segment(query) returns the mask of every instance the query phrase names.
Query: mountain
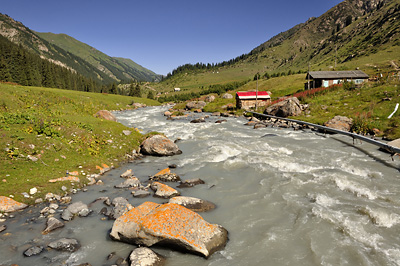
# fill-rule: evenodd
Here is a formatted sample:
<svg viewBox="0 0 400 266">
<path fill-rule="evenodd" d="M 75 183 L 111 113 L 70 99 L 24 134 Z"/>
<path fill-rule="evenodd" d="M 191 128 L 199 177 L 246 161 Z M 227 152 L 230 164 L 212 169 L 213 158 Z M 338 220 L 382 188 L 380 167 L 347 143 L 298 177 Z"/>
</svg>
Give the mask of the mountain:
<svg viewBox="0 0 400 266">
<path fill-rule="evenodd" d="M 43 33 L 36 32 L 37 35 L 51 43 L 58 46 L 71 53 L 83 59 L 115 80 L 130 80 L 132 79 L 142 81 L 157 81 L 161 79 L 161 75 L 158 75 L 151 71 L 143 67 L 129 59 L 121 58 L 111 57 L 94 48 L 71 37 L 65 34 Z"/>
<path fill-rule="evenodd" d="M 305 69 L 309 63 L 320 68 L 335 68 L 335 58 L 338 65 L 385 50 L 399 45 L 400 21 L 395 18 L 400 18 L 400 0 L 369 0 L 365 1 L 359 0 L 346 0 L 329 10 L 318 18 L 310 18 L 307 22 L 300 24 L 285 32 L 277 35 L 253 50 L 246 61 L 260 61 L 268 63 L 268 69 Z"/>
<path fill-rule="evenodd" d="M 117 59 L 110 57 L 99 51 L 66 35 L 60 34 L 43 34 L 34 32 L 20 22 L 16 21 L 10 17 L 0 13 L 0 34 L 14 43 L 22 46 L 32 52 L 56 64 L 81 74 L 86 77 L 100 83 L 107 84 L 123 80 L 129 80 L 133 79 L 141 81 L 153 81 L 162 77 L 132 62 L 129 64 L 124 60 Z M 46 40 L 47 37 L 50 41 Z"/>
<path fill-rule="evenodd" d="M 359 68 L 370 74 L 375 74 L 378 70 L 383 68 L 387 71 L 397 70 L 400 63 L 400 0 L 345 0 L 317 18 L 310 18 L 306 22 L 296 25 L 292 28 L 275 36 L 246 54 L 241 55 L 234 59 L 211 66 L 207 64 L 185 65 L 174 70 L 158 87 L 168 92 L 175 87 L 202 90 L 206 85 L 215 84 L 226 84 L 232 82 L 239 82 L 253 78 L 256 73 L 267 76 L 274 74 L 306 72 L 310 67 L 310 70 L 343 70 Z"/>
<path fill-rule="evenodd" d="M 98 82 L 105 83 L 110 83 L 114 81 L 113 79 L 84 60 L 79 57 L 72 54 L 59 47 L 48 42 L 40 37 L 35 33 L 21 23 L 16 21 L 8 16 L 0 13 L 0 34 L 12 42 L 22 46 L 28 50 L 56 64 L 79 73 Z"/>
</svg>

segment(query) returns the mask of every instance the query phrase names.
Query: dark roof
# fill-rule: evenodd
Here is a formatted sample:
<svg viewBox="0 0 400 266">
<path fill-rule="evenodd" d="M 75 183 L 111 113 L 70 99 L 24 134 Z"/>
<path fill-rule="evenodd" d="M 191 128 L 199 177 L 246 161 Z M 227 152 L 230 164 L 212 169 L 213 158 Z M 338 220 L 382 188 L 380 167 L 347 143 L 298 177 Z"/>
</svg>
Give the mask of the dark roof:
<svg viewBox="0 0 400 266">
<path fill-rule="evenodd" d="M 350 71 L 313 71 L 309 72 L 310 78 L 313 79 L 345 79 L 343 78 L 352 79 L 368 79 L 369 77 L 367 74 L 360 70 L 354 70 Z M 308 79 L 308 75 L 307 73 L 306 79 Z"/>
</svg>

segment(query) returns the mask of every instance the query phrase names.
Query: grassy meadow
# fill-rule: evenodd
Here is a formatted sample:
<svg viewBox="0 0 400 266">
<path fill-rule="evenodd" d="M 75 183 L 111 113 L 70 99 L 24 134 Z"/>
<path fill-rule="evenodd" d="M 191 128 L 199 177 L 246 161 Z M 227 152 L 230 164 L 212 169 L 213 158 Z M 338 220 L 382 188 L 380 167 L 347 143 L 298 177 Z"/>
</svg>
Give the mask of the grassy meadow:
<svg viewBox="0 0 400 266">
<path fill-rule="evenodd" d="M 48 192 L 63 194 L 61 187 L 71 188 L 71 182 L 48 183 L 48 180 L 66 176 L 67 171 L 79 171 L 80 184 L 74 183 L 76 189 L 88 182 L 87 175 L 91 173 L 98 173 L 97 165 L 115 166 L 126 160 L 125 155 L 138 148 L 144 136 L 135 129 L 126 127 L 119 123 L 101 119 L 94 116 L 99 110 L 119 110 L 130 109 L 133 102 L 138 102 L 150 105 L 159 105 L 156 101 L 145 99 L 116 95 L 82 92 L 47 88 L 29 87 L 0 83 L 0 195 L 6 196 L 13 195 L 16 200 L 32 204 L 34 198 L 27 199 L 20 193 L 27 192 L 35 186 L 39 192 L 34 197 L 42 197 Z M 133 133 L 127 137 L 122 130 L 129 130 Z M 30 160 L 34 157 L 36 161 Z"/>
</svg>

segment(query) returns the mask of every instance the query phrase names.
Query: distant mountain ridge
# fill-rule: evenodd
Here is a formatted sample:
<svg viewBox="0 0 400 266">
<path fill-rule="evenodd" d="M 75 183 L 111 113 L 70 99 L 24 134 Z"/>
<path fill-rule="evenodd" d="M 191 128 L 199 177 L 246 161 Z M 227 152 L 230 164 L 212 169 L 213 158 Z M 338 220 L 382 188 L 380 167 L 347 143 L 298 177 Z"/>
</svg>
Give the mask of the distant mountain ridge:
<svg viewBox="0 0 400 266">
<path fill-rule="evenodd" d="M 271 38 L 248 53 L 239 56 L 233 59 L 213 65 L 200 63 L 183 65 L 172 71 L 160 85 L 161 89 L 171 89 L 175 86 L 182 87 L 197 88 L 196 84 L 222 84 L 234 81 L 238 82 L 255 77 L 256 73 L 266 76 L 291 73 L 321 70 L 346 70 L 360 68 L 374 75 L 380 68 L 384 67 L 386 71 L 396 71 L 400 63 L 400 0 L 345 0 L 332 8 L 317 18 L 313 17 Z M 223 73 L 223 75 L 215 75 L 215 73 Z"/>
<path fill-rule="evenodd" d="M 293 68 L 298 69 L 307 67 L 308 63 L 334 67 L 335 57 L 338 63 L 343 63 L 358 57 L 376 52 L 377 49 L 386 49 L 385 44 L 398 45 L 400 37 L 400 21 L 395 18 L 400 18 L 400 0 L 346 0 L 332 8 L 318 18 L 310 18 L 307 22 L 297 25 L 285 32 L 279 34 L 252 50 L 249 57 L 245 59 L 248 61 L 264 61 L 269 64 L 269 69 L 286 68 Z"/>
<path fill-rule="evenodd" d="M 123 60 L 111 57 L 86 44 L 82 43 L 67 35 L 63 34 L 38 33 L 31 30 L 20 22 L 16 21 L 10 17 L 0 13 L 0 35 L 2 35 L 14 43 L 21 45 L 27 49 L 56 64 L 77 72 L 88 78 L 101 83 L 106 84 L 122 80 L 155 81 L 161 79 L 161 76 L 139 65 L 128 59 Z"/>
<path fill-rule="evenodd" d="M 73 54 L 82 58 L 101 71 L 105 73 L 115 80 L 130 80 L 132 79 L 142 81 L 157 81 L 161 79 L 161 75 L 158 75 L 151 71 L 141 66 L 130 59 L 114 57 L 111 57 L 96 49 L 65 34 L 44 33 L 36 32 L 37 35 L 51 43 L 56 45 Z"/>
</svg>

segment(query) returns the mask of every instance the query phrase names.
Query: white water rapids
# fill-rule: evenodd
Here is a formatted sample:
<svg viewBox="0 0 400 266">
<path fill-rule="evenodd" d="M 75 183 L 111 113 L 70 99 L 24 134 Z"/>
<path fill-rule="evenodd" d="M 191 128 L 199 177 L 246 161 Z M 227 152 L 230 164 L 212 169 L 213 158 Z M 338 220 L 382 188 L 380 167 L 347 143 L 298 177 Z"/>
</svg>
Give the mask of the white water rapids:
<svg viewBox="0 0 400 266">
<path fill-rule="evenodd" d="M 150 107 L 133 111 L 117 112 L 118 121 L 128 126 L 139 128 L 145 133 L 151 131 L 162 132 L 172 140 L 180 139 L 177 143 L 183 154 L 170 157 L 147 157 L 114 170 L 103 179 L 106 185 L 102 188 L 90 187 L 88 192 L 74 195 L 74 201 L 81 200 L 88 204 L 99 196 L 126 197 L 134 207 L 145 201 L 166 202 L 155 198 L 135 199 L 126 191 L 113 189 L 113 185 L 121 182 L 119 175 L 127 169 L 132 168 L 136 176 L 143 182 L 151 175 L 171 164 L 176 164 L 177 168 L 171 170 L 183 179 L 201 178 L 207 183 L 190 188 L 179 189 L 182 195 L 206 199 L 216 204 L 217 208 L 210 212 L 200 213 L 206 221 L 221 225 L 229 231 L 229 241 L 224 249 L 215 253 L 208 259 L 159 247 L 151 248 L 167 258 L 167 265 L 230 265 L 400 265 L 400 160 L 397 156 L 393 162 L 390 156 L 368 143 L 361 143 L 345 136 L 320 134 L 310 131 L 295 131 L 291 129 L 266 128 L 260 129 L 244 126 L 245 118 L 226 118 L 227 122 L 219 124 L 213 122 L 222 118 L 211 117 L 204 123 L 189 123 L 190 119 L 170 121 L 163 116 L 166 107 Z M 19 261 L 0 251 L 0 264 L 6 265 L 17 262 L 21 265 L 77 265 L 86 262 L 96 265 L 113 265 L 105 259 L 109 253 L 114 252 L 125 258 L 135 246 L 111 241 L 107 236 L 113 221 L 101 221 L 97 215 L 85 218 L 77 218 L 67 224 L 65 229 L 55 235 L 74 237 L 81 241 L 82 247 L 78 252 L 50 260 L 50 251 L 39 258 L 23 258 Z M 33 242 L 2 237 L 0 237 L 15 246 Z M 29 237 L 51 239 L 53 233 L 42 237 L 40 233 Z M 96 211 L 104 206 L 100 204 L 91 207 Z M 43 222 L 38 222 L 37 228 L 43 229 Z M 14 255 L 22 257 L 21 248 Z M 11 224 L 7 232 L 14 232 Z M 4 240 L 0 248 L 5 250 Z M 15 231 L 14 238 L 20 235 Z"/>
</svg>

